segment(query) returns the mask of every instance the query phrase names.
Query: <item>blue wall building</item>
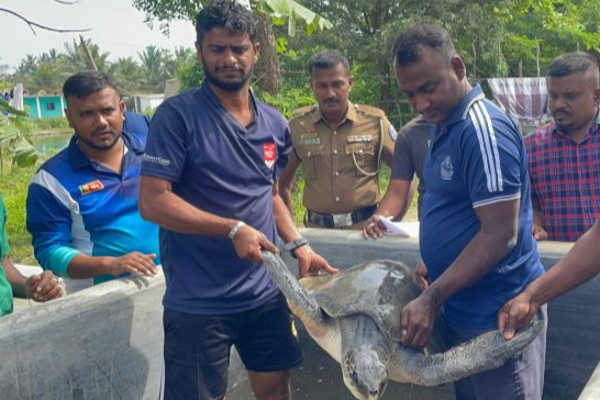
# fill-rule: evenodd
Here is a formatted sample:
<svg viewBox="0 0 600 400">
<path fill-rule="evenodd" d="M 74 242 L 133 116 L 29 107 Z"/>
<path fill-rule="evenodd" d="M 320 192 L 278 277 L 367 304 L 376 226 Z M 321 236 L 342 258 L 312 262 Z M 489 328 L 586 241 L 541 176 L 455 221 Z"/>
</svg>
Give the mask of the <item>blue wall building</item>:
<svg viewBox="0 0 600 400">
<path fill-rule="evenodd" d="M 66 101 L 62 95 L 37 95 L 33 96 L 24 96 L 23 102 L 29 114 L 32 119 L 45 119 L 50 118 L 65 117 L 64 110 L 66 106 Z"/>
</svg>

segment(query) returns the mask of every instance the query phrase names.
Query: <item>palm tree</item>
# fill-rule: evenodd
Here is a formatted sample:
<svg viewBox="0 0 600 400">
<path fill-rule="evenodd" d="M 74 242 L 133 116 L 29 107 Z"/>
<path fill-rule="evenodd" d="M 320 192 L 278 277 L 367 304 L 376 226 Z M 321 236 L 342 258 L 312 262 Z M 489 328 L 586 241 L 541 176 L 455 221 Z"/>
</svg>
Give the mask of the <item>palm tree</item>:
<svg viewBox="0 0 600 400">
<path fill-rule="evenodd" d="M 34 72 L 37 67 L 37 57 L 30 54 L 27 54 L 25 58 L 21 60 L 18 66 L 15 68 L 14 79 L 17 82 L 24 82 L 30 74 Z"/>
<path fill-rule="evenodd" d="M 39 62 L 42 63 L 49 63 L 56 62 L 63 58 L 65 56 L 64 55 L 60 53 L 55 49 L 52 49 L 47 52 L 42 53 L 39 57 Z"/>
<path fill-rule="evenodd" d="M 116 85 L 121 96 L 130 97 L 143 88 L 146 82 L 143 69 L 140 66 L 132 57 L 123 58 L 120 58 L 110 66 L 108 73 Z"/>
<path fill-rule="evenodd" d="M 86 70 L 91 70 L 95 69 L 91 64 L 89 60 L 84 47 L 74 38 L 72 44 L 66 43 L 65 44 L 66 57 L 72 71 L 75 72 Z M 85 44 L 89 50 L 95 65 L 97 67 L 98 71 L 106 73 L 108 71 L 109 65 L 107 59 L 110 53 L 106 52 L 101 53 L 98 45 L 91 43 L 91 39 L 84 39 Z"/>
<path fill-rule="evenodd" d="M 169 50 L 161 49 L 153 45 L 149 45 L 143 52 L 138 52 L 138 55 L 141 62 L 141 67 L 145 74 L 148 85 L 150 89 L 157 93 L 162 93 L 164 89 L 165 81 L 174 76 L 174 72 L 169 71 L 167 67 L 172 58 Z"/>
</svg>

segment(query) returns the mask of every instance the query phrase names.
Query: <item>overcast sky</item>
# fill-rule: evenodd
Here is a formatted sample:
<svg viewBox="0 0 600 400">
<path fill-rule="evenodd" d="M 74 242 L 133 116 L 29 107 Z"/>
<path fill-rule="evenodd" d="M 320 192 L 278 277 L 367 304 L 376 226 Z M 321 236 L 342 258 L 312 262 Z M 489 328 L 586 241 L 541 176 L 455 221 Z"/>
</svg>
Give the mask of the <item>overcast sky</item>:
<svg viewBox="0 0 600 400">
<path fill-rule="evenodd" d="M 63 5 L 51 0 L 0 0 L 0 8 L 7 8 L 17 12 L 38 23 L 58 28 L 91 28 L 90 32 L 83 33 L 84 37 L 91 38 L 93 43 L 99 45 L 101 52 L 110 52 L 109 61 L 115 61 L 120 57 L 132 56 L 138 62 L 137 53 L 150 44 L 170 49 L 180 46 L 193 47 L 195 36 L 193 25 L 190 21 L 179 21 L 172 24 L 170 37 L 164 36 L 157 27 L 151 30 L 144 22 L 144 14 L 133 7 L 131 0 L 81 0 L 75 5 Z M 65 42 L 72 42 L 73 38 L 78 38 L 78 33 L 55 33 L 37 29 L 35 36 L 26 23 L 12 16 L 0 11 L 0 64 L 7 64 L 13 68 L 28 54 L 38 55 L 53 48 L 63 52 Z"/>
</svg>

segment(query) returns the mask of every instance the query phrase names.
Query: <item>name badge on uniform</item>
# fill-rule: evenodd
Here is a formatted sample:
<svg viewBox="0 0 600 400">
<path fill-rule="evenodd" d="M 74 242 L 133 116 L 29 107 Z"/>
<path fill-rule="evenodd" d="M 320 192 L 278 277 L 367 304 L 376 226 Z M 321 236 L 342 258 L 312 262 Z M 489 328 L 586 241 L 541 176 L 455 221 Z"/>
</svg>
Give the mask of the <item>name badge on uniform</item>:
<svg viewBox="0 0 600 400">
<path fill-rule="evenodd" d="M 276 159 L 276 155 L 277 151 L 275 143 L 264 143 L 263 146 L 263 159 L 266 165 L 269 169 L 272 169 L 275 163 Z"/>
<path fill-rule="evenodd" d="M 305 134 L 301 134 L 300 141 L 300 145 L 319 145 L 320 143 L 320 136 L 316 133 L 303 133 Z"/>
<path fill-rule="evenodd" d="M 396 142 L 398 135 L 398 133 L 393 125 L 390 124 L 388 129 L 390 137 L 391 137 L 392 141 Z"/>
<path fill-rule="evenodd" d="M 352 136 L 348 136 L 347 138 L 347 142 L 350 143 L 368 143 L 373 141 L 373 137 L 370 135 L 354 135 Z"/>
<path fill-rule="evenodd" d="M 103 184 L 100 180 L 97 180 L 92 182 L 82 185 L 79 186 L 80 194 L 85 195 L 95 192 L 103 190 L 105 188 Z"/>
</svg>

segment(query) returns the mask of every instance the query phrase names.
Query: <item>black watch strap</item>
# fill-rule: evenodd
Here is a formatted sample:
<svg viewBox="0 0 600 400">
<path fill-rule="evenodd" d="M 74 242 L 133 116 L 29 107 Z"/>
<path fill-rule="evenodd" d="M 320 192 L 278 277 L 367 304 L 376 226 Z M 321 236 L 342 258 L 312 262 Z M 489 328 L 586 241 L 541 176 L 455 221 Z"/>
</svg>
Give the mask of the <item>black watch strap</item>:
<svg viewBox="0 0 600 400">
<path fill-rule="evenodd" d="M 290 252 L 291 256 L 295 258 L 296 258 L 294 251 L 299 248 L 303 246 L 308 245 L 309 243 L 307 239 L 301 236 L 299 236 L 290 242 L 284 245 L 283 249 L 289 252 Z"/>
</svg>

